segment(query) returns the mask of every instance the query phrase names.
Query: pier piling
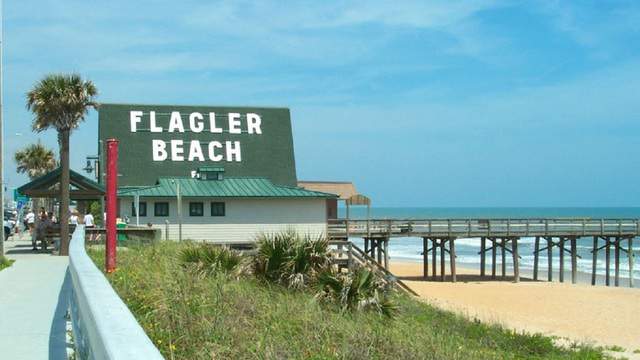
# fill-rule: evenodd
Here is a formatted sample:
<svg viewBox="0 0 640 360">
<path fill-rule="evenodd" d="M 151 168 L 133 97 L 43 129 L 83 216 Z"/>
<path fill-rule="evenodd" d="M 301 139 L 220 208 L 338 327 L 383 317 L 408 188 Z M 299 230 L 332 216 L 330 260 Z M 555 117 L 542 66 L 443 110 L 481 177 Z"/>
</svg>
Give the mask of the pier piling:
<svg viewBox="0 0 640 360">
<path fill-rule="evenodd" d="M 540 237 L 535 237 L 534 262 L 533 276 L 533 280 L 536 281 L 538 280 L 538 273 L 539 253 Z"/>
<path fill-rule="evenodd" d="M 628 238 L 628 253 L 627 251 L 628 257 L 629 279 L 629 287 L 632 288 L 634 287 L 634 278 L 633 274 L 634 264 L 633 240 L 633 237 L 629 237 L 631 238 Z"/>
<path fill-rule="evenodd" d="M 437 265 L 436 261 L 437 251 L 437 240 L 435 239 L 431 239 L 432 245 L 432 275 L 434 280 L 436 280 L 437 272 Z"/>
<path fill-rule="evenodd" d="M 495 238 L 491 238 L 492 244 L 492 273 L 491 278 L 494 279 L 496 278 L 496 249 L 497 241 Z"/>
<path fill-rule="evenodd" d="M 570 241 L 571 245 L 571 268 L 572 284 L 576 284 L 577 282 L 577 238 L 575 237 L 571 237 Z"/>
<path fill-rule="evenodd" d="M 598 238 L 597 236 L 593 236 L 593 248 L 592 255 L 593 253 L 592 262 L 592 268 L 591 285 L 595 285 L 596 283 L 596 275 L 597 263 L 598 243 Z"/>
<path fill-rule="evenodd" d="M 485 276 L 486 255 L 486 237 L 481 237 L 481 242 L 480 247 L 481 245 L 480 256 L 480 276 L 483 277 Z"/>
<path fill-rule="evenodd" d="M 501 241 L 501 273 L 502 279 L 505 279 L 506 275 L 506 242 L 504 238 L 502 238 Z"/>
<path fill-rule="evenodd" d="M 449 239 L 449 248 L 450 260 L 451 278 L 452 282 L 456 283 L 456 265 L 455 256 L 456 258 L 455 251 L 455 240 L 456 239 L 453 238 Z"/>
<path fill-rule="evenodd" d="M 445 278 L 445 241 L 444 239 L 440 239 L 440 281 L 444 282 Z"/>
<path fill-rule="evenodd" d="M 610 247 L 611 243 L 609 237 L 605 237 L 607 238 L 604 238 L 606 242 L 605 253 L 605 269 L 606 267 L 605 282 L 606 286 L 610 286 Z"/>
<path fill-rule="evenodd" d="M 564 251 L 565 249 L 564 244 L 565 238 L 560 236 L 559 241 L 559 280 L 562 284 L 564 281 Z"/>
<path fill-rule="evenodd" d="M 619 264 L 620 256 L 620 237 L 616 237 L 615 239 L 614 260 L 614 283 L 615 287 L 619 287 L 619 276 L 620 268 Z"/>
<path fill-rule="evenodd" d="M 553 279 L 553 268 L 552 255 L 553 241 L 551 237 L 547 237 L 549 238 L 546 238 L 547 242 L 547 247 L 548 267 L 548 280 L 550 283 Z"/>
<path fill-rule="evenodd" d="M 518 238 L 514 238 L 510 241 L 512 241 L 512 250 L 513 260 L 514 276 L 514 280 L 517 284 L 520 280 L 519 267 L 518 244 Z"/>
<path fill-rule="evenodd" d="M 428 239 L 425 237 L 423 237 L 423 278 L 426 280 L 428 276 Z"/>
</svg>

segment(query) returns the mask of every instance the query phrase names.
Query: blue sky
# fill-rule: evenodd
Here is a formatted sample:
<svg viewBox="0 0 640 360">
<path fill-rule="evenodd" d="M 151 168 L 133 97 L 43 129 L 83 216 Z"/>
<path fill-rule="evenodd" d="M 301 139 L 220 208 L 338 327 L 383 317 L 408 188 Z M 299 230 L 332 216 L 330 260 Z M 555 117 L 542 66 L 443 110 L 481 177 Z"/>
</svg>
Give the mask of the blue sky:
<svg viewBox="0 0 640 360">
<path fill-rule="evenodd" d="M 4 1 L 4 114 L 7 158 L 37 137 L 57 150 L 55 132 L 36 136 L 30 132 L 31 114 L 25 110 L 25 92 L 47 72 L 78 72 L 95 82 L 100 90 L 99 101 L 140 103 L 285 106 L 291 109 L 299 180 L 351 180 L 379 206 L 640 206 L 640 3 L 636 1 L 434 1 L 273 2 L 137 1 L 51 1 Z M 93 113 L 72 137 L 72 168 L 82 169 L 85 156 L 97 152 L 97 114 Z M 7 161 L 5 171 L 9 188 L 21 185 L 26 178 L 16 174 L 14 161 Z"/>
</svg>

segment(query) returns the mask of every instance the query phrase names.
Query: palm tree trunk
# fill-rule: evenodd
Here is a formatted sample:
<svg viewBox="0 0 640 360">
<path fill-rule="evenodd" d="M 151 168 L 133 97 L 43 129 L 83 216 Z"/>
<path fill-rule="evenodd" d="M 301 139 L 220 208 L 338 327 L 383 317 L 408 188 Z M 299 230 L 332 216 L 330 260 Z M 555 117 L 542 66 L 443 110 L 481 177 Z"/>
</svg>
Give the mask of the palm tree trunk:
<svg viewBox="0 0 640 360">
<path fill-rule="evenodd" d="M 60 182 L 60 234 L 60 250 L 59 254 L 64 256 L 68 255 L 69 249 L 69 215 L 70 197 L 69 199 L 70 178 L 69 147 L 70 130 L 64 130 L 59 133 L 60 159 L 62 168 Z"/>
</svg>

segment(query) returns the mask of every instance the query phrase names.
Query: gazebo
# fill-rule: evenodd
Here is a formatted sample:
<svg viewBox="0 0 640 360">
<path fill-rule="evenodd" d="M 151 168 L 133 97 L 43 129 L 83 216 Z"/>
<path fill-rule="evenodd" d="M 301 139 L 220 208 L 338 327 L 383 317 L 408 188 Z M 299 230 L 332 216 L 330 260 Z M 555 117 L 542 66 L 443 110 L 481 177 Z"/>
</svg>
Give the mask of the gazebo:
<svg viewBox="0 0 640 360">
<path fill-rule="evenodd" d="M 17 193 L 34 198 L 42 198 L 51 199 L 59 197 L 60 187 L 61 167 L 58 168 L 23 185 L 17 189 Z M 70 200 L 99 200 L 103 198 L 105 193 L 104 187 L 100 184 L 70 169 Z"/>
</svg>

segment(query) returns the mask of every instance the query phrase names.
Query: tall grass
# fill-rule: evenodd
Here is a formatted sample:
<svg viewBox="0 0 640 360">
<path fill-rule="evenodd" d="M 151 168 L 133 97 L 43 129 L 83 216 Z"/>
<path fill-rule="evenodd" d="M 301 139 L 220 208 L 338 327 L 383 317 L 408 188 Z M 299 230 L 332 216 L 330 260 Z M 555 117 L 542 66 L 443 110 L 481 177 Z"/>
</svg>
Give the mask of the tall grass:
<svg viewBox="0 0 640 360">
<path fill-rule="evenodd" d="M 167 359 L 210 359 L 215 358 L 244 359 L 473 359 L 599 359 L 604 357 L 600 350 L 582 346 L 567 350 L 554 346 L 552 339 L 541 335 L 526 335 L 465 318 L 404 296 L 397 295 L 395 300 L 399 306 L 395 319 L 389 319 L 372 312 L 342 312 L 340 306 L 333 303 L 323 304 L 311 293 L 304 291 L 291 291 L 285 286 L 251 277 L 236 279 L 222 273 L 215 273 L 205 276 L 185 269 L 179 258 L 182 250 L 191 246 L 167 241 L 149 246 L 136 248 L 118 253 L 118 270 L 107 276 L 119 295 L 128 305 L 144 329 Z M 90 251 L 99 268 L 103 268 L 104 251 Z"/>
</svg>

